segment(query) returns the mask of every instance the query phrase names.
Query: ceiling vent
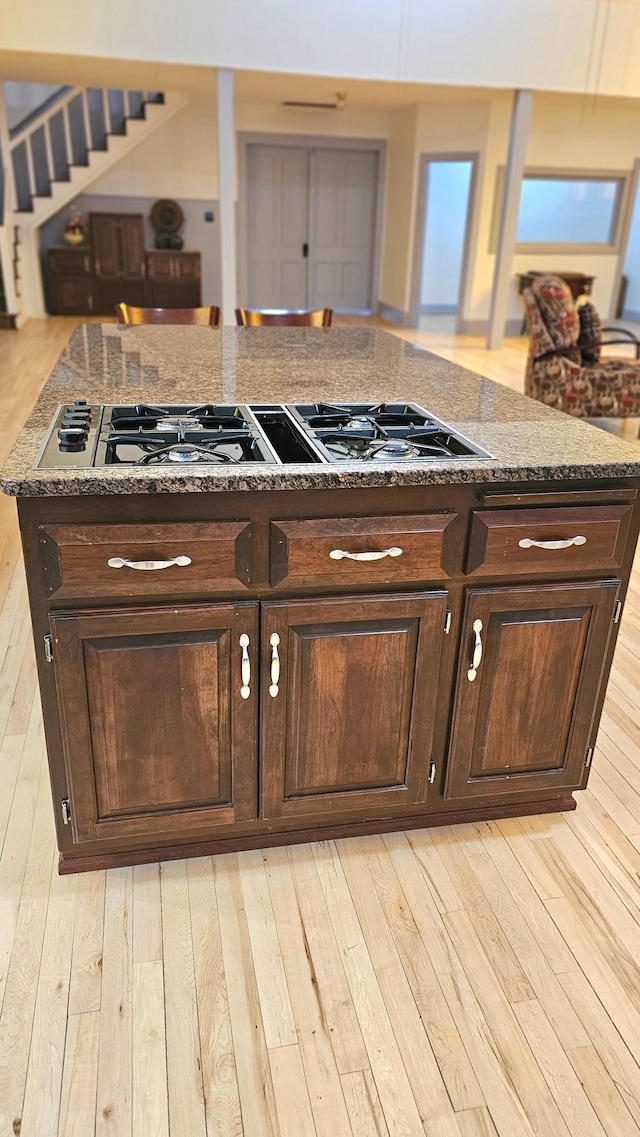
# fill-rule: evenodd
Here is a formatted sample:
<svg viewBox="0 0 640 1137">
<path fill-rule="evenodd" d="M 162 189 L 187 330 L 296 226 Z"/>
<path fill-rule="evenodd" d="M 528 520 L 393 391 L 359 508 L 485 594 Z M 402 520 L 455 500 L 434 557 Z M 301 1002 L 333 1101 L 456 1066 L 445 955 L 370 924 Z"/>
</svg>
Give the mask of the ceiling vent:
<svg viewBox="0 0 640 1137">
<path fill-rule="evenodd" d="M 347 95 L 344 93 L 336 93 L 335 102 L 326 102 L 304 101 L 289 100 L 283 101 L 281 105 L 285 107 L 302 109 L 333 110 L 345 110 Z"/>
</svg>

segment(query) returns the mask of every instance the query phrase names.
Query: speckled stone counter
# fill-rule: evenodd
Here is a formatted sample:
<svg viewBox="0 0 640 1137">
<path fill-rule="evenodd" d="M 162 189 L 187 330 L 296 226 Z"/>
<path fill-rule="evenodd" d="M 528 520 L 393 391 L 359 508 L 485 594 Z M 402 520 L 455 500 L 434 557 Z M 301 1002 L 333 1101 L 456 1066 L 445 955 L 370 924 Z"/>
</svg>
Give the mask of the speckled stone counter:
<svg viewBox="0 0 640 1137">
<path fill-rule="evenodd" d="M 287 328 L 123 327 L 93 324 L 77 327 L 45 387 L 0 476 L 0 489 L 13 496 L 84 495 L 290 489 L 609 478 L 640 476 L 640 447 L 553 410 L 390 334 L 367 328 L 309 329 Z M 96 403 L 179 402 L 270 403 L 304 401 L 416 401 L 495 456 L 489 459 L 272 466 L 246 465 L 230 468 L 191 467 L 187 473 L 165 467 L 116 468 L 102 467 L 74 471 L 36 470 L 35 463 L 57 405 L 77 398 Z"/>
</svg>

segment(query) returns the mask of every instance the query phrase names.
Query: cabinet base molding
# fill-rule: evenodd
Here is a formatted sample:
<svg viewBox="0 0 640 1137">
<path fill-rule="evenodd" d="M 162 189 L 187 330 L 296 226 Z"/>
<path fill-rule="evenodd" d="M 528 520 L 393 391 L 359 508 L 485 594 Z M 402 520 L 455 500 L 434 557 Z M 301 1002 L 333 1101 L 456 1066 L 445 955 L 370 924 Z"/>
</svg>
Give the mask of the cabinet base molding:
<svg viewBox="0 0 640 1137">
<path fill-rule="evenodd" d="M 499 804 L 477 808 L 370 820 L 286 831 L 257 832 L 247 835 L 198 842 L 189 844 L 185 843 L 90 855 L 77 855 L 59 854 L 59 875 L 182 859 L 186 859 L 263 848 L 421 828 L 575 810 L 576 802 L 570 794 L 545 800 Z"/>
</svg>

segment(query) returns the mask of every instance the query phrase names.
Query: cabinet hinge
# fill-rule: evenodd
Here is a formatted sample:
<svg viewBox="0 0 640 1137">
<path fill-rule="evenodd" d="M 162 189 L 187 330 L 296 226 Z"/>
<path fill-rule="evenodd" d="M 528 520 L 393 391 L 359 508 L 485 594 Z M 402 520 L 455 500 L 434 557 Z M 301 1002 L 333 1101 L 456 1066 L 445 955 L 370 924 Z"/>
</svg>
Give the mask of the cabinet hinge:
<svg viewBox="0 0 640 1137">
<path fill-rule="evenodd" d="M 622 604 L 621 600 L 617 600 L 614 607 L 613 618 L 613 623 L 617 623 L 619 622 L 622 610 Z"/>
<path fill-rule="evenodd" d="M 448 635 L 450 631 L 452 619 L 452 615 L 451 610 L 447 610 L 446 612 L 444 626 L 444 634 Z"/>
<path fill-rule="evenodd" d="M 428 779 L 430 784 L 433 784 L 435 780 L 436 770 L 436 766 L 435 762 L 431 759 L 429 769 L 429 777 Z"/>
<path fill-rule="evenodd" d="M 590 768 L 593 756 L 593 746 L 588 746 L 586 750 L 585 761 L 585 768 Z"/>
<path fill-rule="evenodd" d="M 63 799 L 61 803 L 61 809 L 63 821 L 65 825 L 69 824 L 71 820 L 71 807 L 69 799 Z"/>
<path fill-rule="evenodd" d="M 48 634 L 43 637 L 44 639 L 44 652 L 46 661 L 50 663 L 53 661 L 53 652 L 51 635 Z"/>
</svg>

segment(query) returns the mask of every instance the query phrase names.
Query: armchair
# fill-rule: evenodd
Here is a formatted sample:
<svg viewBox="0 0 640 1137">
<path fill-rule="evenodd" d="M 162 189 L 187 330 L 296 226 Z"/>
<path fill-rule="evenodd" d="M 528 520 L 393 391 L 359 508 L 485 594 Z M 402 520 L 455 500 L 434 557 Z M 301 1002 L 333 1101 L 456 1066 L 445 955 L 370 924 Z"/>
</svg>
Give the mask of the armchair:
<svg viewBox="0 0 640 1137">
<path fill-rule="evenodd" d="M 590 301 L 577 308 L 567 285 L 558 277 L 548 275 L 534 278 L 523 294 L 529 337 L 529 349 L 525 379 L 525 393 L 531 397 L 574 416 L 588 418 L 640 416 L 640 339 L 624 328 L 603 328 L 597 311 Z M 635 347 L 635 359 L 601 357 L 601 348 L 615 343 L 627 343 Z M 602 340 L 603 332 L 616 337 Z"/>
</svg>

